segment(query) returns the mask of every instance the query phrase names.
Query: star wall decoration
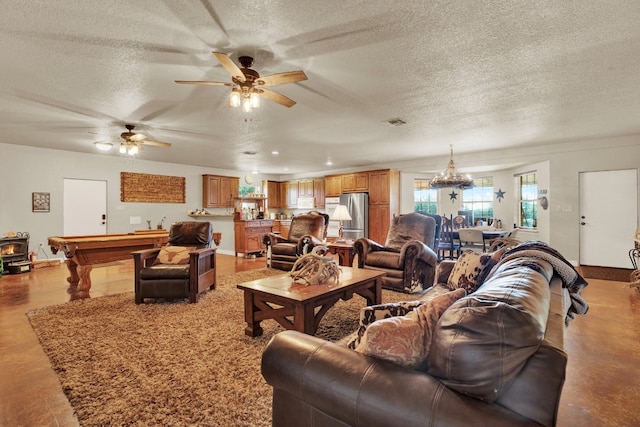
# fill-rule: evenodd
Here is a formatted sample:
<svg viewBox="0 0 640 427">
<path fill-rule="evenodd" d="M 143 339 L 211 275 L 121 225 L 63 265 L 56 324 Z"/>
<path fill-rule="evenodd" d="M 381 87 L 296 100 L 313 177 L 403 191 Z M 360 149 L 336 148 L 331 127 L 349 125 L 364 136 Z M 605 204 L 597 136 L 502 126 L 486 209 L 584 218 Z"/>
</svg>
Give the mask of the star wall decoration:
<svg viewBox="0 0 640 427">
<path fill-rule="evenodd" d="M 497 198 L 500 203 L 506 193 L 506 192 L 501 190 L 501 188 L 498 188 L 500 189 L 496 192 L 495 193 Z"/>
<path fill-rule="evenodd" d="M 454 191 L 452 191 L 449 195 L 451 201 L 457 200 L 457 196 L 458 194 Z"/>
</svg>

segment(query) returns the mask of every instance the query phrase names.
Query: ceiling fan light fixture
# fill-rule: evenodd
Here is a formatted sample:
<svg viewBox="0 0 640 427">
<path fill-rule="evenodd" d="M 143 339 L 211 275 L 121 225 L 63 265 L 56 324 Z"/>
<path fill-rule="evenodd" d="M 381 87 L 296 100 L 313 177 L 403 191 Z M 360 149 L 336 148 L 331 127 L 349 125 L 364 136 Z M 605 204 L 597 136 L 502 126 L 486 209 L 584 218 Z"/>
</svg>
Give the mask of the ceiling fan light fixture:
<svg viewBox="0 0 640 427">
<path fill-rule="evenodd" d="M 474 187 L 473 179 L 468 175 L 464 175 L 457 172 L 453 160 L 453 149 L 451 144 L 450 146 L 450 159 L 447 167 L 441 174 L 434 176 L 430 182 L 430 187 L 434 189 L 447 188 L 469 189 Z"/>
<path fill-rule="evenodd" d="M 137 145 L 133 144 L 128 149 L 128 154 L 132 156 L 138 154 L 139 150 Z"/>
<path fill-rule="evenodd" d="M 260 107 L 260 97 L 258 93 L 254 92 L 252 92 L 249 97 L 251 106 L 252 108 L 256 108 Z"/>
<path fill-rule="evenodd" d="M 233 107 L 239 107 L 241 103 L 241 96 L 239 91 L 237 88 L 233 88 L 230 97 L 230 106 Z"/>
<path fill-rule="evenodd" d="M 126 154 L 127 152 L 127 146 L 123 143 L 121 143 L 119 149 L 119 153 L 122 154 Z"/>
<path fill-rule="evenodd" d="M 96 148 L 102 151 L 110 151 L 113 146 L 113 144 L 109 142 L 96 142 L 94 143 L 96 147 Z"/>
<path fill-rule="evenodd" d="M 242 102 L 242 107 L 243 111 L 248 113 L 252 111 L 252 107 L 250 98 L 246 97 L 245 97 Z"/>
</svg>

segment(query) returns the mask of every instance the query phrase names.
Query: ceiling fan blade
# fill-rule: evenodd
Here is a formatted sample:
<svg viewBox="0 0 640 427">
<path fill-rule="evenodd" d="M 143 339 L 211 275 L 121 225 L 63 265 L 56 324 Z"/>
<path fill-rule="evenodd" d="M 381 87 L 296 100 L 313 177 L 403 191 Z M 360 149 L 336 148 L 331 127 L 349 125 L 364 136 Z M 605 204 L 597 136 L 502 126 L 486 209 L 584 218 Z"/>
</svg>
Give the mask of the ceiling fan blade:
<svg viewBox="0 0 640 427">
<path fill-rule="evenodd" d="M 201 81 L 193 81 L 175 80 L 175 83 L 182 84 L 204 85 L 221 86 L 234 86 L 234 84 L 233 83 L 225 82 Z"/>
<path fill-rule="evenodd" d="M 229 56 L 223 53 L 217 52 L 211 52 L 214 54 L 221 64 L 230 75 L 243 83 L 246 80 L 244 74 L 237 65 L 233 62 Z"/>
<path fill-rule="evenodd" d="M 171 145 L 171 143 L 157 141 L 149 140 L 145 140 L 141 142 L 141 145 L 146 145 L 162 147 L 170 147 Z"/>
<path fill-rule="evenodd" d="M 277 92 L 266 89 L 260 88 L 260 95 L 265 98 L 271 101 L 279 104 L 289 108 L 296 104 L 296 102 L 289 98 Z"/>
<path fill-rule="evenodd" d="M 138 142 L 144 141 L 148 137 L 145 135 L 140 133 L 136 133 L 132 135 L 127 138 L 131 141 Z"/>
<path fill-rule="evenodd" d="M 286 72 L 263 76 L 256 80 L 257 85 L 269 86 L 273 86 L 307 80 L 307 77 L 303 70 L 295 71 Z"/>
</svg>

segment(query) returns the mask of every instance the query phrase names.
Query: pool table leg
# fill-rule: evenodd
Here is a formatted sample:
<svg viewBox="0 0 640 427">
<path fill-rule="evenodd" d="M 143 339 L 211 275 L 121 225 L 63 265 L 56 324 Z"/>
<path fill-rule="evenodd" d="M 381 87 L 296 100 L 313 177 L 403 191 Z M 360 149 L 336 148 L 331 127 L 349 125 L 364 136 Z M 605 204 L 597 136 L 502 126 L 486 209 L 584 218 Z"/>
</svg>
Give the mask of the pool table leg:
<svg viewBox="0 0 640 427">
<path fill-rule="evenodd" d="M 71 285 L 69 286 L 73 288 L 77 287 L 79 290 L 83 290 L 87 291 L 91 289 L 91 284 L 90 273 L 92 269 L 92 265 L 79 265 L 71 259 L 67 259 L 66 264 L 70 274 L 66 281 Z"/>
</svg>

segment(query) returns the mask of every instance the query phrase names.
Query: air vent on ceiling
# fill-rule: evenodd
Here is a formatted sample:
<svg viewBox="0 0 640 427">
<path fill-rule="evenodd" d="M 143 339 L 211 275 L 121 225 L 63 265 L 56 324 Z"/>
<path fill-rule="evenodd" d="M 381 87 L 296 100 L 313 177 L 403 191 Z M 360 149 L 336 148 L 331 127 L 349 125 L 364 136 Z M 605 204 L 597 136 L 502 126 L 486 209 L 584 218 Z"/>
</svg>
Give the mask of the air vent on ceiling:
<svg viewBox="0 0 640 427">
<path fill-rule="evenodd" d="M 394 118 L 387 121 L 388 123 L 394 126 L 400 126 L 405 124 L 407 123 L 403 120 L 399 118 Z"/>
</svg>

